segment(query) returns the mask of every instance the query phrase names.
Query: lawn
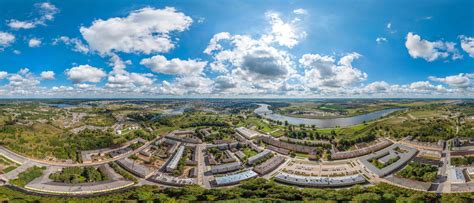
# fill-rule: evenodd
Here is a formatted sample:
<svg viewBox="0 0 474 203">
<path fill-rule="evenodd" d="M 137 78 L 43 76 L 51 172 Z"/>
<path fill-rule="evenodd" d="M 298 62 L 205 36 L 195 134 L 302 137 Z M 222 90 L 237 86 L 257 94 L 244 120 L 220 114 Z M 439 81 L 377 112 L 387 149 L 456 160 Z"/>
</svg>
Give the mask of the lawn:
<svg viewBox="0 0 474 203">
<path fill-rule="evenodd" d="M 43 175 L 43 171 L 47 168 L 45 167 L 43 167 L 33 166 L 24 171 L 19 174 L 18 173 L 18 178 L 9 180 L 10 183 L 17 186 L 22 187 L 23 187 L 30 182 L 35 179 Z"/>
<path fill-rule="evenodd" d="M 257 154 L 257 152 L 249 148 L 244 148 L 242 151 L 246 156 L 248 158 L 253 156 Z"/>
</svg>

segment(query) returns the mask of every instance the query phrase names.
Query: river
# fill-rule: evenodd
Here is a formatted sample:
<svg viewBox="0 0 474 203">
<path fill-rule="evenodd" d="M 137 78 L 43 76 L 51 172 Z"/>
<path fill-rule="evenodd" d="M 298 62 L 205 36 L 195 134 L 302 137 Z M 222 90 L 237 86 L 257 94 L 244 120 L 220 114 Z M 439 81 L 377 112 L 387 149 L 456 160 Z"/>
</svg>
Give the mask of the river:
<svg viewBox="0 0 474 203">
<path fill-rule="evenodd" d="M 255 113 L 259 115 L 268 119 L 279 121 L 287 121 L 291 124 L 296 125 L 304 124 L 305 125 L 315 125 L 316 127 L 323 128 L 343 127 L 360 124 L 365 121 L 369 121 L 377 119 L 399 110 L 402 110 L 402 108 L 395 108 L 387 109 L 371 112 L 366 114 L 349 117 L 339 118 L 317 119 L 301 118 L 286 116 L 274 113 L 268 109 L 269 105 L 265 104 L 259 104 L 259 108 L 255 109 Z"/>
</svg>

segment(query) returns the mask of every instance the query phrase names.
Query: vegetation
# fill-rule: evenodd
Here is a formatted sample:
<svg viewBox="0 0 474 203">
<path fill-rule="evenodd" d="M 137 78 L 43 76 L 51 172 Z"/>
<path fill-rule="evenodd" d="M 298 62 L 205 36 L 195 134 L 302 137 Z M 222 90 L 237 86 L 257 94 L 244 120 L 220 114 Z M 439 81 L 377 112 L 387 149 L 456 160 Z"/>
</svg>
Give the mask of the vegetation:
<svg viewBox="0 0 474 203">
<path fill-rule="evenodd" d="M 69 183 L 74 184 L 86 182 L 96 182 L 103 181 L 107 180 L 107 177 L 99 170 L 93 167 L 67 167 L 62 169 L 62 171 L 60 171 L 50 174 L 49 178 L 56 182 Z"/>
<path fill-rule="evenodd" d="M 455 157 L 451 158 L 451 164 L 455 166 L 468 166 L 474 164 L 474 156 L 467 156 L 463 157 Z"/>
<path fill-rule="evenodd" d="M 372 159 L 371 162 L 373 165 L 379 169 L 381 169 L 394 163 L 400 159 L 400 157 L 396 156 L 398 157 L 394 157 L 390 159 L 385 163 L 382 163 L 377 160 L 379 159 Z"/>
<path fill-rule="evenodd" d="M 30 195 L 4 187 L 0 187 L 0 198 L 5 201 L 26 201 L 31 202 L 35 201 L 44 202 L 120 202 L 134 200 L 132 201 L 175 202 L 217 201 L 219 200 L 227 202 L 274 202 L 297 201 L 308 201 L 319 202 L 323 201 L 340 202 L 347 202 L 351 201 L 358 202 L 435 202 L 440 200 L 434 193 L 429 193 L 414 191 L 397 187 L 382 183 L 372 187 L 355 187 L 348 189 L 335 190 L 331 189 L 319 189 L 311 188 L 299 189 L 292 187 L 280 185 L 268 180 L 259 178 L 250 180 L 237 187 L 217 189 L 205 189 L 198 186 L 192 186 L 181 188 L 163 188 L 155 186 L 147 186 L 137 187 L 127 191 L 94 197 L 87 198 L 69 197 L 46 197 Z M 474 194 L 470 193 L 461 193 L 459 194 L 443 194 L 441 198 L 442 201 L 459 203 L 468 202 L 474 198 Z"/>
<path fill-rule="evenodd" d="M 419 181 L 429 182 L 433 182 L 437 178 L 437 174 L 438 168 L 434 166 L 413 162 L 408 165 L 402 170 L 397 173 L 396 175 L 406 178 Z"/>
<path fill-rule="evenodd" d="M 9 183 L 21 187 L 23 187 L 30 182 L 35 179 L 43 175 L 43 171 L 47 168 L 45 167 L 32 166 L 23 172 L 22 172 L 18 174 L 18 178 L 9 180 Z"/>
</svg>

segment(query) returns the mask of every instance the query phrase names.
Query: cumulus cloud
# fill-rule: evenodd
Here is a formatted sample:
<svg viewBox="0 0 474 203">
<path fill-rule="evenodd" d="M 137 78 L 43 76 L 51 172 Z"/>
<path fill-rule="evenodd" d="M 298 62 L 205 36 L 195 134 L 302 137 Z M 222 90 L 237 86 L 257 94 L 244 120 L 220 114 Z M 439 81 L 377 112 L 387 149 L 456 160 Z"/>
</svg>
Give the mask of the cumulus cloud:
<svg viewBox="0 0 474 203">
<path fill-rule="evenodd" d="M 419 35 L 409 32 L 406 37 L 405 45 L 408 50 L 409 54 L 412 58 L 421 58 L 425 60 L 430 62 L 440 58 L 446 58 L 451 55 L 453 60 L 458 59 L 462 57 L 458 52 L 458 51 L 455 47 L 455 43 L 451 42 L 436 41 L 434 42 L 422 39 Z"/>
<path fill-rule="evenodd" d="M 465 52 L 469 54 L 469 56 L 474 58 L 474 37 L 460 36 L 461 42 L 461 47 Z"/>
<path fill-rule="evenodd" d="M 301 15 L 306 15 L 308 13 L 305 9 L 301 8 L 293 10 L 293 13 Z"/>
<path fill-rule="evenodd" d="M 140 64 L 145 66 L 149 68 L 154 72 L 167 74 L 180 75 L 193 75 L 200 74 L 203 70 L 207 63 L 206 61 L 202 61 L 187 59 L 189 60 L 183 60 L 176 58 L 169 60 L 165 57 L 160 55 L 157 55 L 150 58 L 146 58 L 141 60 Z"/>
<path fill-rule="evenodd" d="M 465 88 L 471 87 L 472 83 L 471 79 L 473 79 L 474 78 L 474 74 L 470 73 L 472 74 L 459 73 L 461 74 L 444 77 L 438 77 L 430 76 L 429 78 L 430 80 L 439 82 L 444 83 L 451 87 L 456 88 L 467 89 Z"/>
<path fill-rule="evenodd" d="M 116 17 L 105 20 L 100 19 L 94 21 L 90 27 L 81 27 L 80 31 L 83 37 L 87 42 L 90 48 L 102 54 L 108 54 L 112 52 L 137 53 L 143 53 L 147 54 L 160 52 L 164 53 L 175 47 L 174 43 L 170 35 L 173 32 L 180 32 L 186 30 L 190 26 L 193 21 L 190 17 L 181 12 L 178 12 L 175 8 L 169 7 L 162 9 L 158 9 L 148 7 L 133 11 L 126 17 Z"/>
<path fill-rule="evenodd" d="M 6 32 L 1 32 L 0 30 L 0 51 L 3 51 L 3 49 L 10 46 L 15 40 L 15 36 L 11 34 Z"/>
<path fill-rule="evenodd" d="M 231 70 L 236 74 L 242 75 L 247 80 L 254 80 L 277 79 L 283 77 L 291 72 L 294 72 L 289 54 L 272 46 L 262 39 L 258 40 L 252 38 L 248 36 L 240 35 L 236 35 L 232 36 L 227 33 L 220 33 L 215 35 L 206 49 L 205 52 L 212 55 L 215 61 L 211 65 Z M 229 43 L 233 45 L 225 49 L 223 49 L 222 43 Z"/>
<path fill-rule="evenodd" d="M 299 61 L 301 65 L 305 68 L 305 71 L 302 79 L 306 82 L 307 86 L 313 89 L 338 88 L 347 87 L 365 80 L 367 79 L 367 74 L 356 68 L 352 67 L 352 62 L 356 59 L 360 58 L 362 56 L 359 54 L 354 52 L 346 55 L 339 59 L 336 65 L 335 61 L 336 61 L 334 56 L 322 56 L 318 54 L 306 54 L 301 57 Z"/>
<path fill-rule="evenodd" d="M 408 87 L 413 90 L 422 93 L 428 93 L 439 92 L 443 92 L 447 90 L 442 86 L 440 85 L 435 86 L 428 81 L 418 81 L 410 84 Z"/>
<path fill-rule="evenodd" d="M 31 74 L 28 68 L 23 68 L 16 74 L 12 74 L 8 77 L 9 83 L 8 85 L 14 87 L 18 87 L 35 86 L 39 84 L 40 82 L 35 78 L 33 74 Z"/>
<path fill-rule="evenodd" d="M 42 71 L 40 75 L 41 79 L 46 80 L 51 80 L 55 79 L 55 73 L 52 71 Z"/>
<path fill-rule="evenodd" d="M 101 82 L 102 78 L 106 76 L 106 74 L 102 69 L 98 68 L 88 65 L 78 65 L 80 66 L 72 67 L 72 68 L 65 71 L 65 74 L 69 77 L 67 78 L 75 83 L 82 83 L 87 82 L 96 83 Z"/>
<path fill-rule="evenodd" d="M 0 71 L 0 80 L 6 78 L 8 74 L 6 71 Z"/>
<path fill-rule="evenodd" d="M 41 46 L 42 41 L 41 40 L 36 38 L 33 38 L 28 41 L 28 46 L 32 48 L 35 48 Z"/>
<path fill-rule="evenodd" d="M 29 20 L 22 21 L 20 20 L 12 19 L 8 21 L 8 26 L 13 29 L 31 29 L 36 27 L 39 25 L 46 25 L 46 22 L 54 20 L 54 16 L 59 12 L 59 9 L 54 5 L 48 2 L 44 2 L 42 3 L 38 3 L 34 5 L 36 10 L 39 15 L 39 17 Z"/>
<path fill-rule="evenodd" d="M 114 69 L 109 73 L 107 82 L 106 87 L 108 88 L 117 89 L 123 92 L 131 92 L 136 91 L 141 89 L 137 87 L 147 86 L 151 86 L 154 82 L 153 75 L 148 73 L 131 73 L 125 70 L 127 65 L 131 64 L 131 61 L 127 60 L 128 61 L 124 61 L 117 55 L 113 55 L 110 60 L 110 64 Z"/>
<path fill-rule="evenodd" d="M 387 42 L 388 40 L 384 37 L 377 37 L 376 40 L 377 45 L 378 44 L 382 44 Z"/>
<path fill-rule="evenodd" d="M 213 81 L 207 77 L 201 76 L 179 76 L 171 83 L 167 81 L 163 81 L 161 86 L 158 90 L 160 93 L 168 95 L 192 95 L 196 94 L 197 95 L 208 94 L 212 93 L 212 89 Z"/>
<path fill-rule="evenodd" d="M 386 28 L 389 33 L 392 34 L 396 33 L 397 31 L 393 29 L 392 23 L 390 22 L 386 24 Z"/>
<path fill-rule="evenodd" d="M 82 53 L 86 54 L 89 53 L 90 50 L 88 46 L 83 43 L 80 39 L 76 38 L 72 38 L 65 36 L 61 36 L 53 40 L 53 45 L 56 45 L 60 43 L 63 43 L 68 46 L 71 46 L 73 51 Z"/>
<path fill-rule="evenodd" d="M 292 69 L 290 60 L 287 56 L 276 49 L 271 47 L 254 47 L 242 56 L 241 61 L 238 61 L 236 65 L 240 68 L 242 74 L 247 78 L 254 80 L 265 80 L 280 79 L 286 77 Z"/>
<path fill-rule="evenodd" d="M 275 12 L 268 12 L 265 14 L 268 19 L 271 26 L 271 35 L 265 36 L 267 39 L 266 40 L 276 41 L 279 45 L 284 46 L 291 48 L 298 44 L 300 39 L 304 38 L 306 36 L 306 32 L 299 30 L 297 24 L 299 22 L 299 18 L 289 22 L 284 22 L 281 18 L 279 14 Z"/>
</svg>

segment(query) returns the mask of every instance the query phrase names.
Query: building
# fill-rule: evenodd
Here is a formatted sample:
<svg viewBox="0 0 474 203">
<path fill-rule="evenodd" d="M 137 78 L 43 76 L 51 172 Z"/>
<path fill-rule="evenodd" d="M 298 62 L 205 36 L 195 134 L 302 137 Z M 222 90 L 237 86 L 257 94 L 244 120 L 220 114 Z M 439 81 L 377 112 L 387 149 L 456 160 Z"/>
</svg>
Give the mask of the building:
<svg viewBox="0 0 474 203">
<path fill-rule="evenodd" d="M 444 147 L 445 143 L 443 140 L 439 140 L 438 142 L 421 142 L 417 140 L 414 140 L 412 136 L 408 136 L 403 139 L 399 142 L 401 143 L 414 148 L 419 149 L 435 151 L 442 151 Z"/>
<path fill-rule="evenodd" d="M 176 186 L 184 186 L 189 185 L 196 184 L 196 182 L 194 178 L 184 178 L 169 176 L 165 174 L 161 173 L 157 173 L 157 175 L 149 179 L 151 181 L 167 185 Z"/>
<path fill-rule="evenodd" d="M 271 151 L 269 150 L 265 150 L 251 157 L 249 157 L 247 163 L 250 165 L 252 165 L 257 162 L 267 157 L 272 155 Z"/>
<path fill-rule="evenodd" d="M 467 174 L 470 176 L 474 176 L 474 167 L 468 167 L 466 170 Z"/>
<path fill-rule="evenodd" d="M 306 153 L 308 154 L 314 151 L 315 147 L 313 146 L 306 146 L 298 144 L 294 144 L 286 142 L 283 142 L 277 139 L 270 136 L 259 136 L 258 139 L 269 145 L 272 145 L 278 148 L 281 148 L 297 152 Z"/>
<path fill-rule="evenodd" d="M 165 170 L 167 171 L 165 172 L 173 172 L 177 167 L 180 160 L 183 155 L 184 151 L 184 145 L 181 145 L 178 149 L 177 151 L 168 163 Z"/>
<path fill-rule="evenodd" d="M 377 160 L 381 163 L 384 164 L 385 164 L 389 162 L 390 160 L 399 158 L 399 156 L 392 151 L 390 151 L 388 155 L 384 156 Z"/>
<path fill-rule="evenodd" d="M 224 164 L 213 166 L 211 167 L 211 171 L 213 174 L 224 173 L 230 172 L 238 170 L 242 168 L 242 163 L 240 162 L 234 162 L 232 163 Z"/>
<path fill-rule="evenodd" d="M 430 188 L 432 184 L 431 182 L 425 182 L 408 179 L 393 175 L 385 178 L 387 180 L 393 183 L 402 187 L 408 188 L 413 190 L 422 191 L 428 191 Z"/>
<path fill-rule="evenodd" d="M 259 136 L 261 134 L 257 132 L 246 128 L 244 127 L 240 127 L 235 129 L 237 133 L 241 135 L 250 140 L 251 139 L 252 139 Z"/>
<path fill-rule="evenodd" d="M 253 170 L 259 174 L 262 175 L 269 173 L 277 168 L 286 161 L 285 157 L 277 155 L 256 166 L 255 166 Z"/>
<path fill-rule="evenodd" d="M 116 161 L 118 164 L 131 173 L 137 176 L 145 179 L 150 177 L 153 173 L 153 171 L 149 168 L 144 165 L 137 163 L 135 163 L 135 161 L 128 158 L 126 158 Z"/>
<path fill-rule="evenodd" d="M 452 168 L 448 169 L 448 180 L 453 184 L 457 184 L 466 183 L 466 180 L 464 176 L 463 171 L 461 168 Z"/>
<path fill-rule="evenodd" d="M 275 176 L 275 180 L 282 183 L 299 186 L 308 187 L 344 187 L 351 186 L 357 184 L 365 183 L 366 181 L 364 177 L 360 174 L 348 176 L 331 177 L 309 176 L 304 176 L 286 173 L 285 172 L 281 172 Z"/>
<path fill-rule="evenodd" d="M 235 174 L 217 177 L 215 178 L 215 182 L 217 186 L 221 186 L 237 184 L 241 182 L 242 181 L 258 176 L 258 174 L 251 170 L 249 170 Z"/>
<path fill-rule="evenodd" d="M 412 158 L 416 155 L 417 150 L 400 144 L 396 144 L 382 150 L 359 158 L 359 162 L 364 166 L 367 171 L 372 173 L 379 177 L 383 177 L 387 175 L 392 173 L 403 166 Z M 386 156 L 392 153 L 398 155 L 399 159 L 393 163 L 380 169 L 375 166 L 371 163 L 371 160 L 376 159 L 381 160 L 379 159 Z M 404 152 L 397 151 L 397 149 L 403 150 Z"/>
<path fill-rule="evenodd" d="M 377 143 L 366 147 L 355 150 L 350 151 L 336 152 L 335 152 L 334 148 L 333 151 L 331 155 L 331 160 L 346 159 L 353 158 L 365 155 L 374 152 L 378 151 L 387 147 L 391 145 L 392 143 L 391 141 L 384 138 L 378 138 Z"/>
</svg>

